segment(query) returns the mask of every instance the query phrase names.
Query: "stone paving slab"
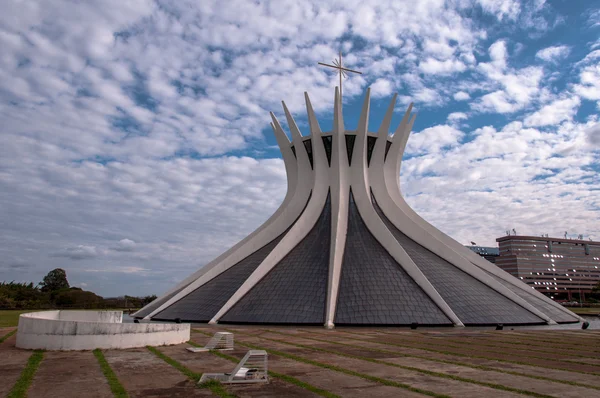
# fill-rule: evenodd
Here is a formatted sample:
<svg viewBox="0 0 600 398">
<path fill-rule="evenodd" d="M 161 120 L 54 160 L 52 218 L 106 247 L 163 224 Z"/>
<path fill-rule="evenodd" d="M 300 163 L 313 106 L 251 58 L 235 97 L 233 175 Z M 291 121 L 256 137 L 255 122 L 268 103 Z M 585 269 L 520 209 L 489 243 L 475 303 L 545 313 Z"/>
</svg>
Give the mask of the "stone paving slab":
<svg viewBox="0 0 600 398">
<path fill-rule="evenodd" d="M 22 371 L 25 367 L 30 356 L 32 355 L 33 351 L 23 350 L 18 349 L 15 347 L 16 339 L 16 335 L 13 335 L 1 344 L 0 345 L 0 396 L 5 397 L 18 380 Z M 2 334 L 3 336 L 10 331 L 10 330 Z"/>
<path fill-rule="evenodd" d="M 344 374 L 336 371 L 326 369 L 316 366 L 273 355 L 269 355 L 268 363 L 269 369 L 276 372 L 294 377 L 302 381 L 312 385 L 343 397 L 353 397 L 362 398 L 368 395 L 393 398 L 398 397 L 399 392 L 398 388 L 387 386 L 358 377 Z M 406 390 L 402 392 L 402 397 L 423 397 L 423 395 Z M 227 353 L 240 359 L 245 355 L 245 351 L 241 351 L 239 345 L 237 350 L 234 353 L 228 352 Z M 200 345 L 204 343 L 199 341 Z"/>
<path fill-rule="evenodd" d="M 364 349 L 337 345 L 332 343 L 327 346 L 322 343 L 295 336 L 292 342 L 326 349 L 352 355 L 378 359 L 405 366 L 463 377 L 483 382 L 498 384 L 518 389 L 526 390 L 543 394 L 564 397 L 575 397 L 600 395 L 600 391 L 593 389 L 556 383 L 490 371 L 484 371 L 464 366 L 435 362 L 430 360 L 408 357 L 389 357 L 393 354 L 370 351 Z M 277 334 L 264 334 L 260 337 L 267 338 L 282 338 Z"/>
<path fill-rule="evenodd" d="M 387 358 L 385 361 L 394 363 L 405 366 L 410 366 L 432 371 L 449 374 L 461 377 L 472 379 L 483 382 L 498 384 L 517 389 L 525 390 L 547 395 L 558 397 L 570 397 L 574 398 L 596 396 L 600 396 L 600 391 L 598 390 L 534 379 L 489 371 L 483 371 L 467 367 L 454 365 L 450 365 L 412 358 Z"/>
<path fill-rule="evenodd" d="M 573 359 L 566 358 L 565 361 L 570 361 L 579 362 L 596 365 L 600 365 L 600 358 L 571 358 Z"/>
<path fill-rule="evenodd" d="M 517 336 L 524 338 L 538 339 L 549 340 L 554 340 L 559 336 L 564 339 L 569 343 L 567 339 L 571 339 L 573 343 L 584 344 L 589 340 L 594 340 L 600 338 L 599 334 L 589 331 L 554 331 L 554 333 L 550 332 L 542 331 L 523 331 L 521 332 L 513 331 L 508 332 L 512 335 Z"/>
<path fill-rule="evenodd" d="M 417 349 L 394 346 L 388 346 L 373 342 L 352 340 L 350 339 L 337 338 L 333 341 L 354 346 L 360 350 L 360 346 L 399 353 L 404 354 L 415 355 L 426 358 L 447 360 L 491 367 L 503 370 L 507 370 L 519 372 L 530 375 L 554 378 L 561 380 L 588 384 L 600 387 L 600 376 L 590 375 L 573 372 L 566 370 L 562 370 L 542 368 L 531 365 L 523 365 L 506 362 L 499 362 L 492 359 L 475 358 L 436 353 Z M 353 346 L 346 348 L 343 346 L 333 344 L 329 348 L 345 352 L 344 350 L 354 350 Z M 372 358 L 381 358 L 391 355 L 384 353 L 376 353 L 371 355 Z M 315 346 L 327 347 L 325 343 L 314 342 Z M 285 336 L 278 335 L 279 339 L 285 338 Z M 317 337 L 322 339 L 322 336 Z"/>
<path fill-rule="evenodd" d="M 31 386 L 28 391 L 28 398 L 44 397 L 73 397 L 108 398 L 113 396 L 107 381 L 96 358 L 91 351 L 71 351 L 63 352 L 49 351 L 44 353 L 44 357 L 35 375 Z"/>
<path fill-rule="evenodd" d="M 186 350 L 189 345 L 183 344 L 173 346 L 159 347 L 160 351 L 179 362 L 196 373 L 229 373 L 235 368 L 236 363 L 207 352 L 201 353 L 193 353 Z M 316 396 L 316 395 L 300 387 L 272 378 L 269 384 L 231 385 L 226 386 L 227 390 L 241 397 L 259 396 L 270 397 L 291 397 Z M 230 351 L 224 352 L 228 355 L 243 355 L 248 351 L 244 349 L 240 351 Z M 204 345 L 209 338 L 197 342 Z"/>
<path fill-rule="evenodd" d="M 524 344 L 510 344 L 515 342 L 513 342 L 491 337 L 477 336 L 458 336 L 449 338 L 433 336 L 434 337 L 428 337 L 428 341 L 432 341 L 436 345 L 448 343 L 454 345 L 477 347 L 484 347 L 488 350 L 523 350 Z M 575 358 L 590 358 L 597 357 L 598 353 L 582 346 L 574 347 L 570 347 L 560 346 L 556 344 L 548 343 L 544 345 L 539 345 L 527 344 L 527 349 L 532 355 L 539 356 L 540 354 L 547 355 L 549 351 L 558 358 L 562 358 L 571 356 Z"/>
<path fill-rule="evenodd" d="M 16 327 L 0 327 L 0 338 L 12 331 L 16 329 Z"/>
<path fill-rule="evenodd" d="M 600 397 L 600 390 L 529 378 L 528 375 L 581 383 L 600 387 L 600 375 L 576 373 L 585 366 L 600 370 L 600 354 L 596 358 L 594 351 L 600 349 L 600 332 L 580 331 L 525 331 L 515 332 L 473 331 L 466 329 L 449 329 L 429 331 L 388 328 L 339 328 L 334 331 L 327 331 L 320 327 L 310 328 L 277 327 L 205 325 L 199 327 L 211 335 L 224 329 L 233 329 L 237 342 L 246 341 L 265 348 L 271 348 L 308 359 L 443 394 L 460 397 L 511 397 L 515 394 L 466 382 L 461 382 L 394 367 L 293 346 L 268 340 L 273 339 L 396 363 L 401 365 L 524 389 L 542 394 L 564 397 Z M 146 349 L 108 350 L 104 355 L 131 397 L 162 397 L 213 396 L 209 390 L 196 388 L 195 383 Z M 112 396 L 107 382 L 96 359 L 91 352 L 46 352 L 29 392 L 31 397 L 108 397 Z M 270 354 L 270 369 L 344 397 L 415 397 L 420 395 L 404 389 L 388 386 L 331 370 Z M 16 334 L 0 345 L 0 396 L 6 395 L 18 379 L 33 351 L 15 349 Z M 235 363 L 208 353 L 192 353 L 185 350 L 187 344 L 157 348 L 196 372 L 230 372 Z M 316 395 L 295 385 L 273 378 L 269 385 L 227 386 L 227 390 L 241 397 L 303 397 Z M 528 355 L 526 343 L 536 350 L 547 348 L 552 355 L 562 360 L 532 361 L 519 357 Z M 518 376 L 439 362 L 435 359 L 447 360 L 522 373 Z M 453 349 L 454 355 L 427 351 L 423 348 L 444 346 L 444 338 L 451 345 L 467 345 L 464 349 Z M 539 340 L 570 341 L 580 343 L 555 347 Z M 247 349 L 236 343 L 236 350 L 226 353 L 241 359 Z M 193 332 L 192 339 L 203 345 L 211 337 Z M 502 357 L 489 352 L 479 343 L 499 345 L 492 348 L 503 353 Z M 493 360 L 505 357 L 528 364 L 524 365 Z M 508 338 L 526 344 L 507 347 Z M 16 328 L 0 328 L 0 337 L 5 335 Z M 546 364 L 567 369 L 556 370 L 540 367 Z M 484 355 L 490 358 L 475 358 L 456 354 Z M 382 344 L 389 341 L 407 345 L 402 347 Z M 569 353 L 587 355 L 591 358 L 569 357 Z M 422 358 L 406 357 L 402 354 L 417 355 Z M 339 333 L 343 329 L 353 334 Z M 272 333 L 268 330 L 278 331 L 284 334 Z M 442 347 L 439 351 L 452 351 Z M 382 353 L 369 348 L 387 351 Z M 544 355 L 535 351 L 534 356 Z M 309 338 L 325 340 L 320 342 Z"/>
<path fill-rule="evenodd" d="M 388 336 L 384 339 L 378 338 L 376 339 L 372 336 L 362 336 L 355 334 L 330 332 L 333 337 L 329 339 L 334 339 L 343 338 L 344 334 L 350 338 L 362 341 L 370 341 L 390 347 L 389 343 L 395 344 L 399 344 L 407 348 L 411 348 L 425 351 L 430 349 L 437 350 L 452 354 L 460 354 L 468 356 L 472 355 L 481 356 L 491 359 L 496 359 L 510 361 L 519 361 L 534 366 L 542 366 L 582 372 L 591 372 L 600 374 L 600 366 L 564 361 L 560 361 L 549 359 L 544 359 L 537 355 L 535 356 L 540 358 L 533 358 L 527 353 L 525 349 L 515 350 L 503 350 L 503 352 L 492 352 L 485 349 L 485 347 L 471 348 L 460 348 L 433 344 L 428 340 L 424 339 L 421 341 L 411 341 L 400 336 Z M 323 333 L 318 336 L 323 336 Z"/>
<path fill-rule="evenodd" d="M 463 397 L 516 397 L 521 395 L 494 389 L 483 386 L 427 375 L 417 372 L 400 369 L 394 367 L 336 355 L 307 350 L 300 356 L 326 364 L 333 365 L 361 373 L 401 383 L 440 394 Z M 238 340 L 285 352 L 289 352 L 289 346 L 282 343 L 278 343 L 256 337 L 244 337 Z M 402 396 L 406 390 L 398 388 L 398 396 Z"/>
<path fill-rule="evenodd" d="M 581 346 L 583 345 L 568 345 L 559 340 L 552 342 L 544 342 L 537 340 L 529 340 L 514 336 L 491 336 L 484 335 L 475 337 L 467 336 L 463 340 L 477 339 L 479 341 L 486 344 L 494 344 L 498 346 L 526 347 L 529 349 L 540 350 L 544 350 L 551 347 L 555 352 L 559 352 L 565 354 L 574 353 L 578 355 L 589 356 L 595 356 L 600 353 L 600 349 L 595 349 L 593 345 Z M 443 337 L 434 336 L 434 338 L 442 340 Z M 599 338 L 598 344 L 600 344 L 600 340 Z M 458 337 L 452 339 L 458 339 Z"/>
<path fill-rule="evenodd" d="M 282 398 L 283 397 L 287 398 L 320 397 L 320 396 L 302 388 L 275 378 L 271 378 L 268 384 L 260 384 L 260 383 L 244 385 L 227 385 L 227 390 L 241 398 L 262 397 Z"/>
<path fill-rule="evenodd" d="M 110 350 L 104 352 L 105 358 L 128 393 L 130 397 L 187 397 L 214 396 L 211 392 L 205 389 L 197 389 L 194 382 L 145 348 L 137 348 L 126 350 Z"/>
<path fill-rule="evenodd" d="M 523 347 L 512 345 L 508 345 L 500 347 L 494 347 L 486 342 L 480 342 L 475 338 L 470 336 L 468 341 L 461 341 L 456 336 L 448 337 L 436 337 L 417 335 L 400 335 L 386 332 L 363 334 L 365 333 L 343 332 L 341 334 L 346 334 L 353 338 L 369 340 L 378 340 L 390 342 L 398 344 L 415 345 L 417 346 L 426 343 L 429 348 L 444 350 L 448 350 L 455 349 L 492 355 L 516 354 L 522 357 L 528 356 L 533 357 L 543 357 L 547 359 L 552 359 L 561 360 L 566 356 L 556 351 L 547 349 L 545 353 L 537 351 L 528 351 L 524 356 Z"/>
</svg>

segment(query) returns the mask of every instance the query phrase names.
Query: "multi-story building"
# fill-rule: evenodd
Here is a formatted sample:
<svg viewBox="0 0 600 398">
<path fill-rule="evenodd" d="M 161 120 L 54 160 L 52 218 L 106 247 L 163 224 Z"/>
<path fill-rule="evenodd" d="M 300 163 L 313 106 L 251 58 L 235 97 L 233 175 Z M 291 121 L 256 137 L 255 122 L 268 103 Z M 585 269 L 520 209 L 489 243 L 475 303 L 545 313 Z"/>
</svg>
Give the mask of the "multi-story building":
<svg viewBox="0 0 600 398">
<path fill-rule="evenodd" d="M 517 277 L 534 288 L 556 299 L 572 300 L 573 296 L 579 299 L 594 288 L 600 280 L 600 242 L 559 238 L 509 235 L 496 239 L 499 244 L 499 255 L 496 259 L 497 266 Z"/>
<path fill-rule="evenodd" d="M 486 247 L 473 245 L 471 246 L 465 246 L 467 247 L 474 252 L 485 258 L 487 260 L 495 264 L 496 260 L 496 259 L 499 255 L 499 249 L 496 247 Z"/>
</svg>

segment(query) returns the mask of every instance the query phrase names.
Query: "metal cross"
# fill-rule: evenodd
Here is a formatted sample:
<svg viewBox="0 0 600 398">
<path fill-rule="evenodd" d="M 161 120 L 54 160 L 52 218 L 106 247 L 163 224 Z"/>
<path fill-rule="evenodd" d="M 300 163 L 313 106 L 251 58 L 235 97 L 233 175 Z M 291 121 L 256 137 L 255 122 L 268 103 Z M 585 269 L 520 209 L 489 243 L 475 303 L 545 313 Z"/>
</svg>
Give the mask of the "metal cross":
<svg viewBox="0 0 600 398">
<path fill-rule="evenodd" d="M 342 96 L 342 77 L 348 78 L 346 72 L 350 72 L 358 74 L 362 74 L 362 72 L 357 71 L 353 70 L 343 67 L 342 60 L 342 54 L 340 50 L 339 55 L 339 60 L 336 58 L 333 62 L 334 65 L 327 64 L 320 62 L 318 62 L 319 65 L 326 66 L 332 68 L 337 69 L 339 73 L 340 85 L 339 83 L 340 91 L 340 102 L 341 104 Z"/>
</svg>

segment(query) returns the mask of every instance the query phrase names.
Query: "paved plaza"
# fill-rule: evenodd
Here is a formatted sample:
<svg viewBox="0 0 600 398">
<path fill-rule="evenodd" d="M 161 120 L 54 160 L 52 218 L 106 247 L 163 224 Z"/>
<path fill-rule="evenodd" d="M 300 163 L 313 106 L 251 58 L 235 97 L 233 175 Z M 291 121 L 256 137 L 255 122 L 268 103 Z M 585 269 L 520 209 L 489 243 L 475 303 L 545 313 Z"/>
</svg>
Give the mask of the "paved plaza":
<svg viewBox="0 0 600 398">
<path fill-rule="evenodd" d="M 458 397 L 513 397 L 526 395 L 540 397 L 600 397 L 600 330 L 506 330 L 432 329 L 414 330 L 395 328 L 341 328 L 331 331 L 318 327 L 193 326 L 191 343 L 164 347 L 101 351 L 127 396 L 152 397 L 194 396 L 285 397 L 323 396 L 360 397 L 370 396 L 387 397 L 447 396 Z M 44 352 L 26 393 L 30 397 L 101 397 L 122 396 L 112 390 L 96 356 L 90 351 L 73 352 Z M 271 383 L 266 385 L 234 386 L 198 388 L 195 381 L 203 372 L 229 372 L 249 348 L 268 350 Z M 23 371 L 34 352 L 15 348 L 16 335 L 12 334 L 0 344 L 0 396 L 8 395 L 23 375 Z M 227 330 L 235 333 L 235 350 L 219 353 L 192 353 L 184 349 L 192 344 L 204 345 L 215 332 Z M 2 328 L 0 336 L 5 336 L 16 329 Z"/>
</svg>

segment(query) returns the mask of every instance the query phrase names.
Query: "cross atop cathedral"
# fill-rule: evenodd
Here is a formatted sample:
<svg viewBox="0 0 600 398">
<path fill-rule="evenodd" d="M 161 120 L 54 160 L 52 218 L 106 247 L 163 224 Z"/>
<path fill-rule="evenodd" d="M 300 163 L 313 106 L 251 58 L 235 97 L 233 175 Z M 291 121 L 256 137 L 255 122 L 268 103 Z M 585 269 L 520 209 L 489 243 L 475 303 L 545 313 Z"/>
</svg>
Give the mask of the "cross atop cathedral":
<svg viewBox="0 0 600 398">
<path fill-rule="evenodd" d="M 338 70 L 340 83 L 339 82 L 340 94 L 340 102 L 341 104 L 342 96 L 342 77 L 347 78 L 347 73 L 345 72 L 349 72 L 358 74 L 362 74 L 362 72 L 357 71 L 343 67 L 342 60 L 342 54 L 340 50 L 339 55 L 339 60 L 335 59 L 333 62 L 334 65 L 327 64 L 320 62 L 318 62 L 318 64 L 324 66 L 336 69 Z"/>
</svg>

